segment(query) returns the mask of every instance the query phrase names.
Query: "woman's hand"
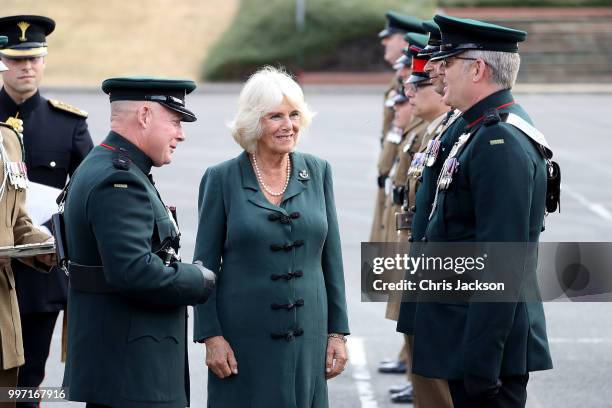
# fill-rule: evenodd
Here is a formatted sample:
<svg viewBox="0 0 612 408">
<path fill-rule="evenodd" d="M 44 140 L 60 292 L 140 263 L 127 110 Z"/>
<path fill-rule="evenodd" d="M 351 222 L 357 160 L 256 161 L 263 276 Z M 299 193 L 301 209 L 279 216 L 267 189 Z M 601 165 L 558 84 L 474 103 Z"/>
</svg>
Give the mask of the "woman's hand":
<svg viewBox="0 0 612 408">
<path fill-rule="evenodd" d="M 204 341 L 206 348 L 206 364 L 213 372 L 216 376 L 222 379 L 230 376 L 238 374 L 237 362 L 235 358 L 234 353 L 229 343 L 225 340 L 223 336 L 213 336 Z"/>
<path fill-rule="evenodd" d="M 326 379 L 330 379 L 335 377 L 341 373 L 344 369 L 348 359 L 345 341 L 343 337 L 328 337 L 326 357 Z"/>
</svg>

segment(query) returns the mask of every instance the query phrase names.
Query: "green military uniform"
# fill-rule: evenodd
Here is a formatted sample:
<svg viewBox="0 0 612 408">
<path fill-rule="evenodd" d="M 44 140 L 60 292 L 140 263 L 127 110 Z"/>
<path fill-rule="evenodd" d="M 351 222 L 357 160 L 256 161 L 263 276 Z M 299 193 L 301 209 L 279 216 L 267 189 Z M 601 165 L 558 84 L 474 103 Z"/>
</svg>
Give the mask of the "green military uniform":
<svg viewBox="0 0 612 408">
<path fill-rule="evenodd" d="M 330 166 L 327 162 L 310 155 L 296 152 L 290 153 L 292 174 L 280 206 L 273 205 L 264 197 L 247 153 L 243 151 L 239 156 L 208 169 L 202 179 L 199 197 L 199 224 L 194 257 L 219 275 L 218 285 L 210 301 L 195 308 L 194 340 L 200 342 L 212 336 L 223 336 L 233 349 L 238 365 L 238 374 L 221 380 L 209 370 L 208 381 L 208 407 L 268 407 L 299 408 L 328 406 L 325 361 L 328 333 L 349 333 L 339 230 L 336 215 Z"/>
<path fill-rule="evenodd" d="M 423 239 L 429 242 L 537 242 L 543 226 L 546 194 L 546 160 L 551 154 L 546 141 L 531 130 L 530 119 L 523 109 L 515 103 L 510 90 L 500 90 L 477 102 L 463 114 L 465 135 L 459 139 L 444 165 L 439 180 L 433 211 Z M 544 312 L 541 302 L 522 302 L 523 294 L 519 292 L 518 301 L 502 303 L 467 302 L 439 303 L 418 303 L 414 323 L 415 337 L 413 371 L 422 376 L 460 381 L 458 388 L 451 387 L 453 398 L 461 392 L 476 396 L 488 395 L 504 384 L 505 379 L 516 378 L 525 386 L 527 373 L 552 368 L 546 333 Z M 517 42 L 524 40 L 526 33 L 472 20 L 465 20 L 439 15 L 434 18 L 441 28 L 443 43 L 439 58 L 447 58 L 469 49 L 477 48 L 499 52 L 518 52 Z M 536 284 L 535 273 L 537 258 L 513 259 L 514 273 L 525 278 L 525 288 Z M 516 406 L 523 406 L 524 389 L 516 394 Z M 510 123 L 523 123 L 519 127 Z"/>
<path fill-rule="evenodd" d="M 417 191 L 420 184 L 422 170 L 425 164 L 424 159 L 425 152 L 431 140 L 443 131 L 446 113 L 426 124 L 418 144 L 415 144 L 407 158 L 406 164 L 402 170 L 404 177 L 401 181 L 404 190 L 402 210 L 397 213 L 397 224 L 399 242 L 412 242 L 411 225 L 413 216 L 416 210 L 415 204 Z M 414 385 L 411 395 L 406 391 L 391 396 L 391 402 L 401 403 L 412 402 L 416 408 L 441 408 L 452 407 L 452 403 L 446 382 L 438 379 L 428 379 L 412 373 L 412 354 L 414 346 L 414 335 L 404 334 L 406 348 L 410 357 L 410 364 L 408 372 L 408 380 Z M 429 39 L 418 34 L 409 33 L 405 36 L 411 45 L 404 54 L 412 59 L 412 73 L 406 80 L 406 84 L 429 84 L 429 75 L 423 70 L 431 54 L 423 52 Z M 399 319 L 400 310 L 404 308 L 401 292 L 393 292 L 390 297 L 395 305 L 395 321 Z M 400 275 L 396 280 L 403 279 Z"/>
<path fill-rule="evenodd" d="M 65 207 L 65 222 L 71 284 L 68 302 L 68 348 L 64 384 L 68 389 L 68 399 L 118 407 L 184 407 L 188 405 L 189 387 L 186 334 L 186 306 L 204 302 L 207 298 L 214 280 L 212 273 L 196 265 L 181 263 L 176 256 L 178 229 L 172 215 L 162 201 L 150 177 L 153 162 L 145 153 L 121 135 L 111 131 L 102 144 L 94 148 L 77 170 L 69 185 Z M 182 120 L 195 121 L 195 116 L 184 107 L 184 95 L 195 88 L 194 82 L 142 78 L 128 79 L 120 78 L 104 81 L 103 90 L 110 94 L 111 102 L 122 100 L 142 100 L 155 101 L 182 114 Z"/>
</svg>

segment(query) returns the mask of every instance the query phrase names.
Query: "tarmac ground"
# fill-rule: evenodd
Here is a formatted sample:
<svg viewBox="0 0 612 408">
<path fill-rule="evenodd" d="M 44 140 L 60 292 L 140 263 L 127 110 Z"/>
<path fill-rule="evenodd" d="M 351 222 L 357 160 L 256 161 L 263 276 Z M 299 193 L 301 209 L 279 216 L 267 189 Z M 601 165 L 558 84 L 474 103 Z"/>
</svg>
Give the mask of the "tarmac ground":
<svg viewBox="0 0 612 408">
<path fill-rule="evenodd" d="M 349 342 L 350 364 L 344 374 L 328 383 L 331 407 L 389 407 L 387 388 L 402 381 L 402 375 L 381 375 L 376 372 L 377 363 L 384 358 L 397 356 L 402 339 L 392 322 L 384 319 L 385 304 L 360 302 L 360 243 L 368 239 L 376 186 L 376 163 L 379 147 L 382 95 L 382 86 L 343 87 L 306 86 L 307 103 L 318 113 L 308 132 L 301 137 L 299 149 L 325 158 L 332 164 L 344 255 L 349 317 L 352 331 Z M 609 241 L 612 236 L 612 141 L 610 137 L 612 94 L 587 90 L 546 92 L 544 88 L 517 93 L 516 99 L 531 115 L 536 125 L 547 137 L 563 170 L 562 212 L 549 215 L 542 241 Z M 593 408 L 612 407 L 612 389 L 609 384 L 612 371 L 612 306 L 607 303 L 554 302 L 545 304 L 549 339 L 555 367 L 551 370 L 531 374 L 528 390 L 528 408 Z M 239 86 L 204 86 L 186 102 L 198 116 L 198 122 L 184 125 L 189 137 L 176 151 L 172 164 L 154 171 L 157 186 L 168 205 L 177 205 L 182 232 L 183 258 L 191 261 L 197 225 L 197 192 L 200 179 L 206 167 L 237 155 L 241 151 L 230 136 L 226 126 L 235 111 Z M 75 105 L 90 112 L 89 127 L 95 142 L 99 143 L 108 132 L 109 106 L 102 92 L 52 89 L 46 95 Z M 204 346 L 192 342 L 189 347 L 193 408 L 205 408 L 207 371 L 204 362 Z M 55 332 L 44 386 L 59 386 L 62 380 L 63 366 L 59 361 L 60 328 Z M 78 407 L 83 404 L 62 402 L 41 404 L 48 408 Z"/>
</svg>

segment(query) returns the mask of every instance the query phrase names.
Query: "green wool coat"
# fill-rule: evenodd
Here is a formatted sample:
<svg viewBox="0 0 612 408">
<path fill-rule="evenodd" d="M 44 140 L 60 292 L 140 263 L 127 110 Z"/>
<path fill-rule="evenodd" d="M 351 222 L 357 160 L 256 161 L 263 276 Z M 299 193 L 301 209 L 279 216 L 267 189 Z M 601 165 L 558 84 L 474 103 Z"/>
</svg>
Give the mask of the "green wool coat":
<svg viewBox="0 0 612 408">
<path fill-rule="evenodd" d="M 546 162 L 532 141 L 522 132 L 510 124 L 500 122 L 489 126 L 484 125 L 477 131 L 457 157 L 460 163 L 448 190 L 440 192 L 435 210 L 424 234 L 428 242 L 472 242 L 485 243 L 508 242 L 537 243 L 544 223 L 546 183 Z M 522 375 L 531 371 L 550 369 L 552 365 L 547 338 L 544 312 L 541 302 L 524 302 L 524 294 L 518 293 L 519 302 L 489 303 L 479 302 L 417 303 L 414 325 L 415 340 L 413 354 L 413 372 L 428 377 L 454 379 L 462 379 L 467 375 L 480 377 L 492 383 L 501 376 Z M 531 122 L 524 110 L 514 102 L 510 90 L 502 90 L 483 99 L 463 114 L 463 118 L 468 126 L 477 122 L 488 109 L 501 107 L 498 112 L 512 112 Z M 527 257 L 510 264 L 519 270 L 512 271 L 525 280 L 524 289 L 535 285 L 536 257 Z M 507 267 L 510 261 L 505 259 L 505 263 L 496 264 L 497 269 Z"/>
<path fill-rule="evenodd" d="M 194 340 L 200 342 L 209 337 L 221 335 L 228 341 L 236 355 L 239 374 L 221 380 L 209 370 L 208 383 L 208 408 L 283 408 L 328 407 L 325 375 L 325 356 L 328 332 L 349 333 L 340 240 L 333 193 L 331 169 L 326 161 L 301 153 L 291 153 L 292 169 L 291 179 L 280 206 L 272 205 L 261 192 L 247 153 L 243 152 L 239 156 L 208 169 L 202 179 L 199 196 L 199 223 L 194 258 L 219 275 L 216 290 L 208 302 L 195 308 Z"/>
<path fill-rule="evenodd" d="M 177 262 L 167 265 L 154 253 L 165 239 L 175 234 L 168 213 L 148 175 L 153 163 L 142 151 L 118 134 L 111 132 L 102 145 L 95 147 L 78 168 L 71 182 L 65 206 L 65 219 L 68 253 L 71 261 L 82 265 L 103 266 L 104 280 L 117 291 L 110 293 L 93 293 L 70 289 L 68 300 L 68 349 L 63 386 L 69 387 L 68 399 L 108 405 L 117 408 L 140 408 L 151 407 L 184 408 L 188 403 L 189 382 L 186 349 L 186 306 L 206 301 L 205 283 L 201 271 L 194 265 Z M 130 161 L 128 168 L 119 168 L 113 164 L 121 147 Z"/>
</svg>

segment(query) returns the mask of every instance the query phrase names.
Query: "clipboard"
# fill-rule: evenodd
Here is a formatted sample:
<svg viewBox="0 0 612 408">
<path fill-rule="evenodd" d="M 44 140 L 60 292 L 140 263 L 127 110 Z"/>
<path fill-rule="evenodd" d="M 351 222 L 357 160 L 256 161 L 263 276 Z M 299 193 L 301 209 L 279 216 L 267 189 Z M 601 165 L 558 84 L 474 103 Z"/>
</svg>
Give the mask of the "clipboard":
<svg viewBox="0 0 612 408">
<path fill-rule="evenodd" d="M 38 255 L 55 253 L 55 245 L 52 241 L 51 243 L 44 243 L 28 244 L 12 246 L 8 246 L 0 247 L 0 257 L 22 258 L 35 256 Z"/>
</svg>

